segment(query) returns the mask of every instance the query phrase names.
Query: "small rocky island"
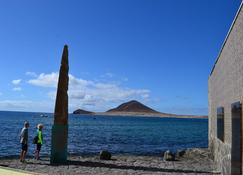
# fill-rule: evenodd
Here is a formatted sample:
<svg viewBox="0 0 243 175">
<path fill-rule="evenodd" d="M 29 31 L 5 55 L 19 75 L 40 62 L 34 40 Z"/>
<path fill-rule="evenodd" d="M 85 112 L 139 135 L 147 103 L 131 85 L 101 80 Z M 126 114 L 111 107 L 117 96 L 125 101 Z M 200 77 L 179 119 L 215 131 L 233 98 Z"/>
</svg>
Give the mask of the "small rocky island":
<svg viewBox="0 0 243 175">
<path fill-rule="evenodd" d="M 93 114 L 94 114 L 94 112 L 88 111 L 82 109 L 78 109 L 74 111 L 73 110 L 73 114 L 87 114 L 85 115 L 90 114 L 88 115 Z"/>
<path fill-rule="evenodd" d="M 187 115 L 180 115 L 168 113 L 163 113 L 155 110 L 135 100 L 131 100 L 131 101 L 123 103 L 115 108 L 110 109 L 105 112 L 93 112 L 80 109 L 74 111 L 73 114 L 95 115 L 117 116 L 141 116 L 162 117 L 167 117 L 186 118 L 207 118 L 207 116 L 203 116 Z"/>
</svg>

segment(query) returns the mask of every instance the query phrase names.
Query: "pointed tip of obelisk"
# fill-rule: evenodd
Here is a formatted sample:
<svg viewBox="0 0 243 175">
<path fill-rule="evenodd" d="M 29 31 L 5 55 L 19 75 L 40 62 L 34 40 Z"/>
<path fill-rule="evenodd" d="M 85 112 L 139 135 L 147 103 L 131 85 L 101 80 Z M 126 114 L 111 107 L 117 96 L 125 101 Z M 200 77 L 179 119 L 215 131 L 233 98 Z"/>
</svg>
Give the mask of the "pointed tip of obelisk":
<svg viewBox="0 0 243 175">
<path fill-rule="evenodd" d="M 65 44 L 63 50 L 63 52 L 68 52 L 68 46 L 69 45 Z"/>
<path fill-rule="evenodd" d="M 63 50 L 62 59 L 61 64 L 63 65 L 67 65 L 68 67 L 68 46 L 69 45 L 65 44 Z"/>
</svg>

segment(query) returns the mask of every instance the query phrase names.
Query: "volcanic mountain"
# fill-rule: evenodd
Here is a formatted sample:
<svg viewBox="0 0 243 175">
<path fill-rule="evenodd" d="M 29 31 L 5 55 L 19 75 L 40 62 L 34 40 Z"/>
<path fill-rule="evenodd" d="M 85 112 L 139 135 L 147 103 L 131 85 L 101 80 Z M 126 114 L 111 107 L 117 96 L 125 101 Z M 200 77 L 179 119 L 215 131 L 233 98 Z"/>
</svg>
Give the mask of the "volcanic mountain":
<svg viewBox="0 0 243 175">
<path fill-rule="evenodd" d="M 122 104 L 115 108 L 109 110 L 105 112 L 92 112 L 80 109 L 75 110 L 73 113 L 74 114 L 96 115 L 111 116 L 144 116 L 148 117 L 149 116 L 164 117 L 168 117 L 187 118 L 207 118 L 207 116 L 203 116 L 187 115 L 179 115 L 167 113 L 162 113 L 150 108 L 147 106 L 135 100 L 133 100 Z"/>
<path fill-rule="evenodd" d="M 139 102 L 135 100 L 133 100 L 122 104 L 115 108 L 109 110 L 106 112 L 133 112 L 150 113 L 159 113 L 159 112 L 152 109 Z"/>
</svg>

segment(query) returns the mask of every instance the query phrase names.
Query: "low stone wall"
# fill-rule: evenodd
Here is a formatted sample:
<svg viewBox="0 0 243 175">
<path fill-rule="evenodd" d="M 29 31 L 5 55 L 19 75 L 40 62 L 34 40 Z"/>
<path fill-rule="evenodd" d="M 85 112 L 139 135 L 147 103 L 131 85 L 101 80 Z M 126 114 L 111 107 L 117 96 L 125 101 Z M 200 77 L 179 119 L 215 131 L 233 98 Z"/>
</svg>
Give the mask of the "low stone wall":
<svg viewBox="0 0 243 175">
<path fill-rule="evenodd" d="M 224 143 L 218 139 L 216 138 L 211 138 L 212 143 L 211 145 L 210 143 L 211 147 L 214 163 L 215 168 L 214 169 L 221 171 L 222 175 L 227 175 L 231 174 L 231 148 L 229 144 Z"/>
</svg>

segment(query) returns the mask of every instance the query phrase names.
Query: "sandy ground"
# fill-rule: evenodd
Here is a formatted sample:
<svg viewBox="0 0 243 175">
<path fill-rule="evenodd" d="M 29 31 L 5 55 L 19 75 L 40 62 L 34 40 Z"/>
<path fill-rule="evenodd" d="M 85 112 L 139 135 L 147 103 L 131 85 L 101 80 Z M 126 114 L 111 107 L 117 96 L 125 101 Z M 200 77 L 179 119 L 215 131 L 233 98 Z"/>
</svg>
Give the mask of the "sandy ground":
<svg viewBox="0 0 243 175">
<path fill-rule="evenodd" d="M 116 156 L 112 156 L 112 160 L 99 160 L 99 156 L 70 156 L 67 165 L 52 166 L 49 162 L 50 158 L 45 157 L 37 161 L 32 158 L 28 158 L 26 163 L 22 163 L 16 158 L 0 158 L 0 166 L 12 168 L 44 174 L 57 175 L 57 174 L 66 175 L 84 174 L 103 175 L 118 175 L 130 174 L 134 175 L 141 174 L 146 175 L 150 174 L 152 175 L 163 174 L 167 175 L 198 174 L 202 175 L 217 174 L 221 174 L 213 167 L 213 162 L 210 158 L 209 150 L 205 149 L 193 149 L 186 152 L 186 154 L 181 157 L 179 157 L 174 161 L 164 161 L 162 157 L 148 156 L 114 155 Z"/>
</svg>

